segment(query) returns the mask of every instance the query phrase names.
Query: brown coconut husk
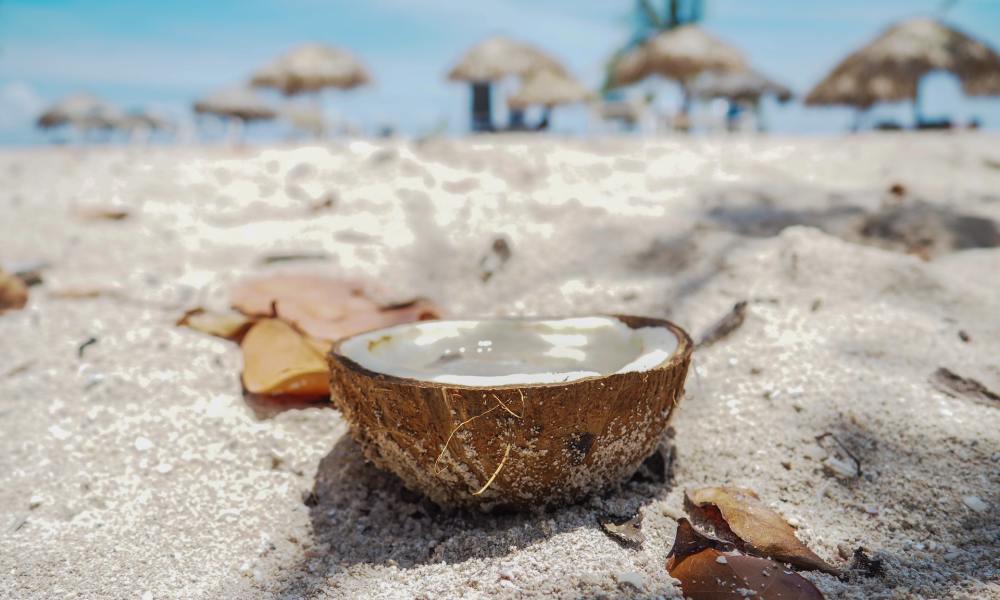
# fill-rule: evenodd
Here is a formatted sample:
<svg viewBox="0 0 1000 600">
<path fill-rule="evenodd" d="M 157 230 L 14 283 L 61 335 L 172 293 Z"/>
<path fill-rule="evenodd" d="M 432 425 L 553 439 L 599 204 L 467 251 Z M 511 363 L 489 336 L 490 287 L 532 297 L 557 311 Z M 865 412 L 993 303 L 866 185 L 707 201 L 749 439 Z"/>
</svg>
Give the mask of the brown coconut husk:
<svg viewBox="0 0 1000 600">
<path fill-rule="evenodd" d="M 333 401 L 350 424 L 352 434 L 374 465 L 397 474 L 408 488 L 421 492 L 441 506 L 459 507 L 523 509 L 571 503 L 604 490 L 630 476 L 655 449 L 681 397 L 693 345 L 688 335 L 679 327 L 665 320 L 615 315 L 631 329 L 652 326 L 666 327 L 678 338 L 678 347 L 671 357 L 651 370 L 586 378 L 566 383 L 492 387 L 460 386 L 408 379 L 372 372 L 339 354 L 340 342 L 329 353 Z"/>
</svg>

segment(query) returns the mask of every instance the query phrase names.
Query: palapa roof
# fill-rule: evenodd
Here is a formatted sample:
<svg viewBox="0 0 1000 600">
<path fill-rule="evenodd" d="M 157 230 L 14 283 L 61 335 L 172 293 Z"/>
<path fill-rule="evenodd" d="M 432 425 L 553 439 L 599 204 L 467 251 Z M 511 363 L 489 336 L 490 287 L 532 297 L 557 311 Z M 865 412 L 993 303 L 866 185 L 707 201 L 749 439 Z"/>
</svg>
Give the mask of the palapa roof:
<svg viewBox="0 0 1000 600">
<path fill-rule="evenodd" d="M 369 83 L 371 79 L 363 64 L 351 53 L 342 49 L 314 43 L 300 46 L 257 71 L 252 76 L 250 84 L 256 87 L 267 87 L 277 89 L 286 95 L 317 91 L 330 87 L 342 89 L 349 89 Z"/>
<path fill-rule="evenodd" d="M 276 111 L 250 89 L 239 87 L 223 89 L 213 93 L 194 103 L 193 108 L 196 113 L 203 114 L 212 114 L 220 116 L 236 118 L 245 121 L 270 119 L 278 115 Z"/>
<path fill-rule="evenodd" d="M 540 105 L 549 107 L 583 102 L 593 97 L 593 93 L 587 88 L 575 79 L 566 74 L 561 74 L 550 71 L 539 71 L 526 77 L 518 91 L 508 99 L 508 104 L 513 108 L 525 108 L 529 106 Z"/>
<path fill-rule="evenodd" d="M 78 93 L 66 97 L 54 104 L 39 116 L 37 120 L 37 126 L 43 128 L 52 128 L 67 124 L 71 124 L 81 129 L 110 128 L 122 115 L 121 111 L 106 101 L 94 95 L 83 93 Z"/>
<path fill-rule="evenodd" d="M 560 74 L 565 74 L 565 69 L 558 61 L 536 47 L 504 37 L 497 36 L 486 39 L 468 50 L 460 57 L 458 63 L 448 72 L 448 79 L 452 81 L 487 82 L 499 80 L 509 76 L 517 76 L 524 77 L 539 71 L 550 71 Z"/>
<path fill-rule="evenodd" d="M 726 73 L 704 73 L 696 79 L 692 87 L 694 94 L 701 98 L 724 98 L 736 101 L 755 101 L 764 96 L 771 95 L 783 102 L 788 101 L 794 95 L 788 87 L 769 78 L 758 71 L 751 69 Z"/>
<path fill-rule="evenodd" d="M 712 71 L 724 72 L 743 70 L 746 66 L 742 53 L 737 49 L 695 25 L 684 25 L 661 32 L 621 57 L 616 63 L 612 72 L 611 83 L 616 86 L 626 85 L 637 82 L 653 74 L 684 83 L 690 81 L 702 73 Z"/>
<path fill-rule="evenodd" d="M 920 17 L 904 21 L 891 27 L 865 46 L 851 54 L 835 67 L 807 96 L 804 102 L 808 105 L 829 105 L 840 104 L 866 108 L 878 102 L 902 101 L 916 99 L 920 78 L 929 72 L 941 70 L 953 73 L 960 80 L 963 91 L 969 95 L 1000 95 L 1000 55 L 983 43 L 934 19 Z"/>
</svg>

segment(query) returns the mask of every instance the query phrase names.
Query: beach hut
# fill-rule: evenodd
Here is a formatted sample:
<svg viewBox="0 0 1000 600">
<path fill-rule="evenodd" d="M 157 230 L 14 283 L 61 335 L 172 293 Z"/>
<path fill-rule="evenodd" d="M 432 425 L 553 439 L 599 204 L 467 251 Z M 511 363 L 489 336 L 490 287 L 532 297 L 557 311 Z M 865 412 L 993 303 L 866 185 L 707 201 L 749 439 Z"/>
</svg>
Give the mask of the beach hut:
<svg viewBox="0 0 1000 600">
<path fill-rule="evenodd" d="M 40 129 L 51 129 L 64 126 L 70 126 L 85 135 L 92 131 L 98 130 L 109 131 L 115 128 L 116 124 L 123 115 L 118 108 L 106 101 L 94 95 L 83 93 L 78 93 L 66 97 L 57 102 L 44 111 L 37 119 L 36 124 Z"/>
<path fill-rule="evenodd" d="M 275 110 L 251 90 L 243 87 L 234 87 L 220 90 L 208 95 L 194 103 L 193 109 L 196 114 L 208 114 L 217 116 L 226 120 L 229 126 L 229 138 L 236 143 L 242 142 L 242 135 L 245 124 L 253 121 L 268 120 L 275 118 L 278 114 Z"/>
<path fill-rule="evenodd" d="M 471 109 L 472 117 L 471 126 L 473 131 L 493 131 L 491 97 L 491 84 L 511 76 L 524 78 L 535 72 L 546 71 L 558 74 L 566 74 L 565 70 L 559 62 L 534 46 L 506 38 L 497 36 L 486 39 L 465 52 L 447 74 L 450 81 L 466 82 L 471 85 Z M 518 109 L 512 112 L 512 125 L 516 126 L 518 120 L 523 113 Z"/>
<path fill-rule="evenodd" d="M 935 19 L 920 17 L 901 22 L 889 28 L 865 46 L 852 53 L 837 65 L 805 98 L 805 104 L 810 106 L 843 105 L 857 108 L 861 112 L 880 102 L 912 101 L 914 110 L 914 117 L 918 127 L 922 120 L 919 97 L 919 84 L 922 76 L 934 71 L 948 71 L 958 78 L 964 93 L 973 96 L 987 96 L 1000 95 L 1000 55 L 985 44 Z"/>
<path fill-rule="evenodd" d="M 691 86 L 693 95 L 702 100 L 723 99 L 730 105 L 727 114 L 727 128 L 731 131 L 739 129 L 746 110 L 752 111 L 757 130 L 763 132 L 765 128 L 762 110 L 762 97 L 771 96 L 783 103 L 788 101 L 794 96 L 790 88 L 753 69 L 723 73 L 715 72 L 704 73 L 696 78 Z"/>
<path fill-rule="evenodd" d="M 614 65 L 610 74 L 610 83 L 614 88 L 642 81 L 653 74 L 676 81 L 682 87 L 683 99 L 679 120 L 687 121 L 692 99 L 691 87 L 696 77 L 707 72 L 721 72 L 742 71 L 747 68 L 743 55 L 739 50 L 695 25 L 688 24 L 676 27 L 659 33 L 623 55 Z"/>
<path fill-rule="evenodd" d="M 352 54 L 345 50 L 321 44 L 313 43 L 300 46 L 261 68 L 252 75 L 250 83 L 255 87 L 273 88 L 288 96 L 306 93 L 317 93 L 328 88 L 348 90 L 370 83 L 371 77 L 363 64 Z"/>
<path fill-rule="evenodd" d="M 567 74 L 545 70 L 532 73 L 523 79 L 519 90 L 508 98 L 508 105 L 513 110 L 524 110 L 532 106 L 540 106 L 544 109 L 542 120 L 535 129 L 548 129 L 551 111 L 555 106 L 582 103 L 594 97 L 593 93 L 578 81 Z"/>
</svg>

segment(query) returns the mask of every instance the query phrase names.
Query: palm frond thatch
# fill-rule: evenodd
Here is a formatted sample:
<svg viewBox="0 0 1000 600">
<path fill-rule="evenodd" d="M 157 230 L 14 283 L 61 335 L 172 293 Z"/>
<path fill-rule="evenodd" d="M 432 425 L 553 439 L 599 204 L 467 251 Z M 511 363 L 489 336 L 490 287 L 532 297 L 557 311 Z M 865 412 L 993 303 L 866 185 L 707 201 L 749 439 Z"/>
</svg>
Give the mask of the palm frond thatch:
<svg viewBox="0 0 1000 600">
<path fill-rule="evenodd" d="M 964 93 L 979 96 L 1000 95 L 1000 55 L 983 43 L 939 21 L 928 18 L 914 18 L 892 26 L 868 44 L 851 54 L 835 67 L 805 98 L 806 105 L 845 105 L 866 108 L 878 102 L 888 102 L 914 100 L 917 96 L 919 82 L 923 75 L 933 71 L 949 71 L 959 78 Z"/>
</svg>

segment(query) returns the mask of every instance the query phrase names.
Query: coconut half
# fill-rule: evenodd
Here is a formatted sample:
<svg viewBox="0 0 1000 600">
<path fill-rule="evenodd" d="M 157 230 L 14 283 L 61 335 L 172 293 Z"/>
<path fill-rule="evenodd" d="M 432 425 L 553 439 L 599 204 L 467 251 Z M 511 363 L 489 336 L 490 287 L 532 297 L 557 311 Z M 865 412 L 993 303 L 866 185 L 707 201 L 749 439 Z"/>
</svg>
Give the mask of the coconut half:
<svg viewBox="0 0 1000 600">
<path fill-rule="evenodd" d="M 692 348 L 689 336 L 677 326 L 664 320 L 625 316 L 599 316 L 563 319 L 503 319 L 417 322 L 351 336 L 335 344 L 330 354 L 332 397 L 372 462 L 398 475 L 409 488 L 422 492 L 440 505 L 524 508 L 572 502 L 602 490 L 633 473 L 658 444 L 682 391 Z"/>
</svg>

